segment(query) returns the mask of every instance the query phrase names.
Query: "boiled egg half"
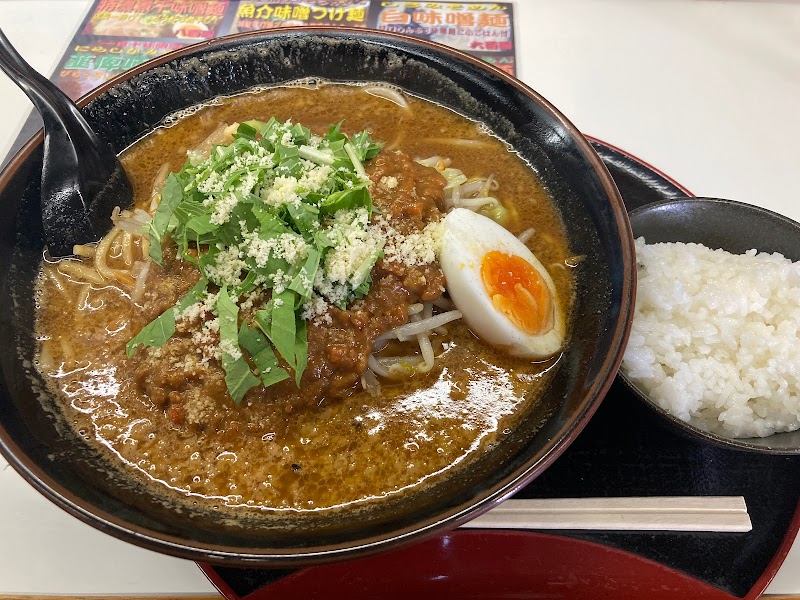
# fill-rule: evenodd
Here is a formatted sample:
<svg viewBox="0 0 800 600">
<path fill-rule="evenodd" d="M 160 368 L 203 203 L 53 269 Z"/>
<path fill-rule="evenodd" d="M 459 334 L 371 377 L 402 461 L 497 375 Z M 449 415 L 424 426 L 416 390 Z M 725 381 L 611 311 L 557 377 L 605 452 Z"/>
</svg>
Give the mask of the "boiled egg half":
<svg viewBox="0 0 800 600">
<path fill-rule="evenodd" d="M 464 208 L 456 208 L 447 214 L 443 221 L 442 243 L 440 255 L 440 264 L 445 276 L 450 297 L 473 332 L 488 343 L 514 356 L 536 359 L 546 358 L 558 352 L 563 345 L 565 336 L 565 320 L 552 278 L 534 254 L 510 232 L 489 218 Z"/>
</svg>

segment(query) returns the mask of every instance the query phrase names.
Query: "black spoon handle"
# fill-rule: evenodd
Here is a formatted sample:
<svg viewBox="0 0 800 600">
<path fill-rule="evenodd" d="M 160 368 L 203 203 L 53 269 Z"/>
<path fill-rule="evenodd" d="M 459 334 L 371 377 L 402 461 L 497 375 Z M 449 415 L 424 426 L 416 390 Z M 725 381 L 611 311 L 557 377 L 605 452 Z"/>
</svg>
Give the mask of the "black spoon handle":
<svg viewBox="0 0 800 600">
<path fill-rule="evenodd" d="M 30 66 L 17 51 L 0 28 L 0 67 L 25 93 L 34 104 L 43 117 L 48 113 L 56 117 L 60 125 L 68 134 L 78 149 L 87 145 L 96 146 L 102 144 L 81 113 L 69 98 L 55 85 Z"/>
<path fill-rule="evenodd" d="M 58 88 L 37 72 L 19 54 L 0 29 L 0 67 L 25 93 L 32 101 L 43 118 L 45 128 L 41 196 L 42 221 L 48 246 L 53 256 L 65 256 L 71 254 L 73 245 L 76 241 L 86 242 L 99 239 L 100 233 L 90 218 L 84 173 L 99 173 L 103 167 L 103 159 L 98 157 L 99 140 L 75 106 Z"/>
<path fill-rule="evenodd" d="M 60 90 L 29 65 L 16 50 L 0 28 L 0 67 L 28 96 L 40 110 L 45 107 L 55 110 L 62 108 L 54 98 L 64 94 Z"/>
</svg>

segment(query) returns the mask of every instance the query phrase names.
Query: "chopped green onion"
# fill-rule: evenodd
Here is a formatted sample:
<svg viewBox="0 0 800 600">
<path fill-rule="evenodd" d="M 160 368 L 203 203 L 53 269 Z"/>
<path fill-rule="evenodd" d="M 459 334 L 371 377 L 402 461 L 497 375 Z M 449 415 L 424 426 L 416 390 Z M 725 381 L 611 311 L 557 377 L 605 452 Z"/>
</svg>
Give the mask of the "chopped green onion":
<svg viewBox="0 0 800 600">
<path fill-rule="evenodd" d="M 508 224 L 510 216 L 509 210 L 505 208 L 501 202 L 491 208 L 481 208 L 478 212 L 488 217 L 497 223 L 504 226 Z"/>
<path fill-rule="evenodd" d="M 349 142 L 344 144 L 344 149 L 350 159 L 355 170 L 358 176 L 362 179 L 367 179 L 367 175 L 365 170 L 359 158 L 353 145 Z"/>
<path fill-rule="evenodd" d="M 256 136 L 258 133 L 257 129 L 251 125 L 247 123 L 240 123 L 236 133 L 238 136 L 253 140 L 256 139 Z"/>
<path fill-rule="evenodd" d="M 309 146 L 304 145 L 299 147 L 298 152 L 300 157 L 322 165 L 332 165 L 334 162 L 334 157 L 332 152 L 317 149 Z"/>
</svg>

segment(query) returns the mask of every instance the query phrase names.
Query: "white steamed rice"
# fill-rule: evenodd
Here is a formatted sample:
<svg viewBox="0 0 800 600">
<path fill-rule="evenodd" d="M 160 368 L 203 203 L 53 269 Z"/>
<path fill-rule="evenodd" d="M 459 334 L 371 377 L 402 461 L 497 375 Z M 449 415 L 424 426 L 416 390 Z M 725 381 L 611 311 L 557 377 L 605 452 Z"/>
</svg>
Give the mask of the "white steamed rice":
<svg viewBox="0 0 800 600">
<path fill-rule="evenodd" d="M 646 245 L 642 237 L 635 242 L 639 266 L 637 298 L 632 330 L 622 365 L 625 374 L 663 408 L 674 415 L 703 429 L 729 437 L 760 437 L 800 428 L 800 262 L 794 263 L 779 254 L 763 254 L 752 250 L 741 256 L 695 244 L 674 243 Z"/>
</svg>

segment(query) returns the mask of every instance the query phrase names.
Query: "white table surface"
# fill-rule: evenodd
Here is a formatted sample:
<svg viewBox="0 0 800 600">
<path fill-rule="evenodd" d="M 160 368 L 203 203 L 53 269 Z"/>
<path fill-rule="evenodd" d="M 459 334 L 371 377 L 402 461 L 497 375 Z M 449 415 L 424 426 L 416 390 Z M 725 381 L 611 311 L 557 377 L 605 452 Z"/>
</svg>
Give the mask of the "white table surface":
<svg viewBox="0 0 800 600">
<path fill-rule="evenodd" d="M 641 0 L 520 0 L 516 1 L 518 76 L 561 109 L 583 132 L 625 149 L 664 171 L 698 195 L 729 198 L 760 205 L 800 221 L 800 2 L 785 1 Z M 185 594 L 213 592 L 213 588 L 192 562 L 153 553 L 111 538 L 70 517 L 41 496 L 0 457 L 0 594 Z M 88 0 L 0 0 L 0 26 L 20 51 L 40 72 L 51 74 L 90 5 Z M 0 157 L 4 156 L 31 107 L 25 97 L 8 79 L 0 74 Z M 796 543 L 767 593 L 800 595 L 800 541 Z"/>
</svg>

